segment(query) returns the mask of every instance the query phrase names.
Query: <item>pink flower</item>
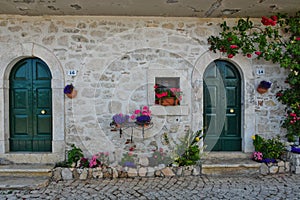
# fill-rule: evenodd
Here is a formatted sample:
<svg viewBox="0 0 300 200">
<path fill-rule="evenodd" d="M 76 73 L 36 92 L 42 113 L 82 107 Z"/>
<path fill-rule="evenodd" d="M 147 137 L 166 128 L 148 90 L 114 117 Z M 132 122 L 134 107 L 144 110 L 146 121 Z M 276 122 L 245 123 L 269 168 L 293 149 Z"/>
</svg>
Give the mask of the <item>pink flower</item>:
<svg viewBox="0 0 300 200">
<path fill-rule="evenodd" d="M 155 155 L 154 158 L 157 159 L 157 155 Z"/>
<path fill-rule="evenodd" d="M 296 113 L 290 113 L 291 118 L 292 117 L 296 117 L 297 116 Z"/>
<path fill-rule="evenodd" d="M 239 47 L 236 45 L 230 45 L 231 50 L 232 49 L 235 49 Z"/>
<path fill-rule="evenodd" d="M 134 114 L 138 115 L 141 111 L 139 110 L 135 110 Z"/>
<path fill-rule="evenodd" d="M 149 109 L 147 108 L 149 107 L 145 106 L 144 105 L 143 110 L 147 110 L 146 111 Z"/>
<path fill-rule="evenodd" d="M 135 116 L 134 114 L 129 117 L 133 120 L 136 118 L 136 114 Z"/>
<path fill-rule="evenodd" d="M 253 56 L 251 54 L 247 54 L 247 57 L 250 58 Z"/>
<path fill-rule="evenodd" d="M 133 152 L 131 151 L 127 153 L 129 154 L 127 155 L 132 156 L 133 154 Z"/>
<path fill-rule="evenodd" d="M 296 37 L 295 41 L 296 39 L 296 41 L 300 41 L 300 37 Z"/>
<path fill-rule="evenodd" d="M 228 57 L 229 58 L 233 58 L 235 56 L 233 54 L 229 54 Z"/>
<path fill-rule="evenodd" d="M 260 51 L 256 51 L 255 54 L 259 56 L 260 54 L 261 56 L 261 52 Z"/>
</svg>

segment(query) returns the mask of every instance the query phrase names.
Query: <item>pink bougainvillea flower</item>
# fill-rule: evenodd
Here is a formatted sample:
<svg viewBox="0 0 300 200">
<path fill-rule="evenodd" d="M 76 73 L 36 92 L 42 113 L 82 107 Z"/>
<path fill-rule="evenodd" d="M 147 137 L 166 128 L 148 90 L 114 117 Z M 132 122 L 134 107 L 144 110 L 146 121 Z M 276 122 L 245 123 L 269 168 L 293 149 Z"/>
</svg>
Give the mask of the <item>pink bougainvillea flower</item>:
<svg viewBox="0 0 300 200">
<path fill-rule="evenodd" d="M 261 52 L 260 51 L 256 51 L 255 54 L 259 56 L 260 54 L 261 56 Z"/>
<path fill-rule="evenodd" d="M 230 45 L 231 50 L 232 49 L 235 49 L 239 47 L 236 45 Z"/>
<path fill-rule="evenodd" d="M 276 25 L 276 21 L 274 21 L 270 19 L 269 22 L 271 26 L 275 26 Z"/>
<path fill-rule="evenodd" d="M 250 58 L 253 56 L 251 54 L 247 54 L 247 57 Z"/>
<path fill-rule="evenodd" d="M 228 57 L 229 58 L 233 58 L 235 56 L 233 54 L 229 54 Z"/>
<path fill-rule="evenodd" d="M 278 19 L 278 17 L 274 15 L 274 16 L 269 17 L 274 21 L 276 22 Z"/>
<path fill-rule="evenodd" d="M 264 16 L 263 15 L 261 22 L 262 24 L 266 26 L 270 25 L 269 18 L 268 18 Z"/>
</svg>

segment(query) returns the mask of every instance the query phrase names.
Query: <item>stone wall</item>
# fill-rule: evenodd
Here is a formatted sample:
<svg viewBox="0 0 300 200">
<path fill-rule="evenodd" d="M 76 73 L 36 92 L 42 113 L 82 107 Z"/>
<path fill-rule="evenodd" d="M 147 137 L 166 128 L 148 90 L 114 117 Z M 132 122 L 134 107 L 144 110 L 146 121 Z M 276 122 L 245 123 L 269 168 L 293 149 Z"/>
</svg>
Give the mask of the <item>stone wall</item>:
<svg viewBox="0 0 300 200">
<path fill-rule="evenodd" d="M 153 113 L 154 126 L 145 132 L 144 139 L 141 134 L 141 130 L 133 129 L 133 139 L 136 153 L 140 156 L 147 156 L 153 149 L 162 148 L 171 152 L 178 140 L 189 129 L 196 131 L 202 128 L 203 98 L 202 90 L 203 84 L 203 74 L 207 66 L 216 59 L 223 59 L 233 63 L 241 73 L 242 79 L 242 127 L 243 151 L 248 152 L 253 150 L 251 135 L 256 133 L 266 136 L 281 134 L 280 121 L 284 113 L 283 106 L 275 99 L 276 92 L 285 87 L 284 80 L 286 72 L 276 65 L 270 63 L 237 56 L 230 60 L 218 53 L 208 52 L 207 36 L 218 34 L 221 19 L 175 18 L 135 17 L 113 17 L 65 16 L 57 17 L 51 16 L 35 17 L 13 16 L 1 15 L 0 20 L 0 95 L 0 128 L 1 155 L 7 156 L 9 132 L 7 117 L 8 100 L 4 95 L 8 90 L 8 77 L 10 70 L 15 63 L 24 57 L 35 56 L 40 58 L 47 63 L 54 77 L 63 76 L 53 80 L 52 85 L 58 85 L 57 90 L 61 90 L 60 97 L 53 97 L 53 113 L 64 113 L 61 119 L 54 123 L 54 127 L 61 127 L 55 134 L 55 138 L 66 143 L 67 148 L 72 142 L 83 149 L 85 154 L 89 156 L 100 151 L 106 151 L 111 152 L 111 160 L 118 162 L 128 151 L 129 145 L 125 143 L 132 133 L 130 128 L 125 130 L 121 139 L 116 131 L 112 133 L 109 126 L 113 113 L 130 113 L 144 105 L 149 105 Z M 153 96 L 154 77 L 162 74 L 172 74 L 180 77 L 184 90 L 183 99 L 181 105 L 175 108 L 154 106 Z M 64 84 L 72 83 L 78 91 L 77 97 L 73 99 L 62 99 Z M 267 94 L 261 95 L 257 93 L 255 89 L 261 80 L 272 81 L 273 85 Z M 64 148 L 59 148 L 60 156 L 54 160 L 64 160 Z M 256 75 L 256 68 L 262 68 L 266 71 L 264 75 Z M 72 69 L 77 71 L 77 77 L 68 76 L 67 72 Z M 228 19 L 230 25 L 237 19 Z M 164 141 L 165 135 L 169 140 L 169 144 Z M 46 50 L 41 51 L 35 47 Z"/>
</svg>

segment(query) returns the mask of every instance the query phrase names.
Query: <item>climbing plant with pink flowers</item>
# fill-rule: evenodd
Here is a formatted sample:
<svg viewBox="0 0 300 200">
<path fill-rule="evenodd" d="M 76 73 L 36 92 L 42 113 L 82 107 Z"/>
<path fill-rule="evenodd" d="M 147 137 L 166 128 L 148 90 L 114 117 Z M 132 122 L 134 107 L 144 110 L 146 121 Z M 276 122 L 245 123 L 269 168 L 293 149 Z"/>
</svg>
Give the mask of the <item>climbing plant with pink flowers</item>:
<svg viewBox="0 0 300 200">
<path fill-rule="evenodd" d="M 232 27 L 229 27 L 225 20 L 220 26 L 222 30 L 218 36 L 211 36 L 207 39 L 210 45 L 210 50 L 214 52 L 218 51 L 224 53 L 229 59 L 234 58 L 237 54 L 241 54 L 249 58 L 257 57 L 259 59 L 264 59 L 275 63 L 279 63 L 281 67 L 289 69 L 289 73 L 286 80 L 290 87 L 277 93 L 277 97 L 282 103 L 286 105 L 286 118 L 282 126 L 287 129 L 287 139 L 292 140 L 294 135 L 300 136 L 300 64 L 300 11 L 291 16 L 288 16 L 284 14 L 279 14 L 269 17 L 263 16 L 260 25 L 255 25 L 249 18 L 245 19 L 239 19 L 236 25 Z"/>
</svg>

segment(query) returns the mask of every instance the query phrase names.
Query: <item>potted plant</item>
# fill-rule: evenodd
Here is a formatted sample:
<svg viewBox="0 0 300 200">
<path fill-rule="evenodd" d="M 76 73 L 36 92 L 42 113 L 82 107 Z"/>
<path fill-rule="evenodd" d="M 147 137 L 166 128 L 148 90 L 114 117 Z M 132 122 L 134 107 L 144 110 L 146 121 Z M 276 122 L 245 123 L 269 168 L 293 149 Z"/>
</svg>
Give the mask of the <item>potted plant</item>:
<svg viewBox="0 0 300 200">
<path fill-rule="evenodd" d="M 136 120 L 136 124 L 143 126 L 146 126 L 150 124 L 151 120 L 151 112 L 148 106 L 144 106 L 142 107 L 144 108 L 135 110 L 134 115 L 132 116 L 134 116 Z"/>
<path fill-rule="evenodd" d="M 117 114 L 115 114 L 112 118 L 113 122 L 111 123 L 117 126 L 117 128 L 119 128 L 124 124 L 128 122 L 130 117 L 128 116 L 130 115 L 125 115 L 121 113 Z"/>
<path fill-rule="evenodd" d="M 181 92 L 180 88 L 167 88 L 161 85 L 156 85 L 154 86 L 155 90 L 155 103 L 160 105 L 167 106 L 171 106 L 180 105 L 180 102 L 182 98 L 182 90 Z"/>
<path fill-rule="evenodd" d="M 271 87 L 272 83 L 267 81 L 261 81 L 257 88 L 257 91 L 261 94 L 263 94 L 267 92 L 270 87 Z"/>
<path fill-rule="evenodd" d="M 66 94 L 66 96 L 72 99 L 72 98 L 76 97 L 77 93 L 77 92 L 72 84 L 69 84 L 65 86 L 64 90 L 64 94 Z"/>
</svg>

